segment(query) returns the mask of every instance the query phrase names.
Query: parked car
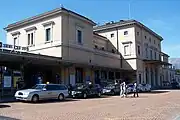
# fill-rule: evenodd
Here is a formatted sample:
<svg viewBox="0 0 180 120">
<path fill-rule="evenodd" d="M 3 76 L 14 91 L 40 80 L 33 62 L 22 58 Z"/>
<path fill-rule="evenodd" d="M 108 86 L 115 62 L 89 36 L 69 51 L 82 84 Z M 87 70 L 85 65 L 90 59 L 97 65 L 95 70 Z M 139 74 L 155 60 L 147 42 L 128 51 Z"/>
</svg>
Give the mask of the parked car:
<svg viewBox="0 0 180 120">
<path fill-rule="evenodd" d="M 173 81 L 171 84 L 171 85 L 173 89 L 177 89 L 180 88 L 180 86 L 178 82 L 177 81 Z"/>
<path fill-rule="evenodd" d="M 98 96 L 96 97 L 101 97 L 101 92 L 102 92 L 101 88 L 96 85 L 90 84 L 92 85 L 86 84 L 78 84 L 74 86 L 73 87 L 71 93 L 72 93 L 72 97 L 75 98 L 80 97 L 84 98 Z"/>
<path fill-rule="evenodd" d="M 20 90 L 15 93 L 15 98 L 18 100 L 28 101 L 37 102 L 40 100 L 55 99 L 63 100 L 69 95 L 68 93 L 68 89 L 65 85 L 59 84 L 38 84 L 36 85 L 30 89 Z"/>
<path fill-rule="evenodd" d="M 109 84 L 103 88 L 103 94 L 107 94 L 112 95 L 120 94 L 120 85 L 118 84 Z"/>
<path fill-rule="evenodd" d="M 150 92 L 151 90 L 151 85 L 149 84 L 145 84 L 145 92 Z"/>
<path fill-rule="evenodd" d="M 131 84 L 127 84 L 127 92 L 128 94 L 133 92 L 133 87 L 134 87 L 133 83 L 129 83 Z"/>
</svg>

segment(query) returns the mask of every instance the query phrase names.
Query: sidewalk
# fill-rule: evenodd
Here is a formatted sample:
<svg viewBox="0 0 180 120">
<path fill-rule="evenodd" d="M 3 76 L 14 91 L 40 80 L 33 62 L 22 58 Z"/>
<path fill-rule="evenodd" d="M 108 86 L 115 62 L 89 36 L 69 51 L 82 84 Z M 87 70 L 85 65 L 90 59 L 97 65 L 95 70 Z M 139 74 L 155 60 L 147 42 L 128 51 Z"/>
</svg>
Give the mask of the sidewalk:
<svg viewBox="0 0 180 120">
<path fill-rule="evenodd" d="M 0 96 L 0 103 L 7 103 L 12 102 L 16 102 L 16 99 L 14 97 L 10 97 L 2 98 Z"/>
</svg>

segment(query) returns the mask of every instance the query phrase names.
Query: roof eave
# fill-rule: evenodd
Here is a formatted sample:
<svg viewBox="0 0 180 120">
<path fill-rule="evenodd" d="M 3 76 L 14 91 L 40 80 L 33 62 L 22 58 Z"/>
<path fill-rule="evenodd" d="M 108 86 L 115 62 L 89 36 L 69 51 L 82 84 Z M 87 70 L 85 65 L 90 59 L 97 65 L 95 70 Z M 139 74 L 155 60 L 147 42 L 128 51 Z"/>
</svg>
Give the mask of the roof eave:
<svg viewBox="0 0 180 120">
<path fill-rule="evenodd" d="M 163 38 L 154 32 L 150 29 L 144 25 L 137 21 L 133 21 L 135 22 L 126 23 L 114 26 L 111 26 L 103 28 L 98 28 L 94 30 L 95 32 L 104 30 L 109 29 L 115 28 L 118 27 L 126 26 L 135 24 L 140 26 L 141 27 L 142 27 L 148 31 L 149 31 L 153 34 L 158 38 L 159 38 L 160 42 L 161 40 L 162 42 Z"/>
<path fill-rule="evenodd" d="M 11 24 L 10 23 L 7 27 L 3 28 L 6 32 L 7 31 L 12 29 L 16 27 L 18 27 L 22 25 L 28 24 L 28 23 L 36 21 L 42 19 L 42 18 L 51 16 L 64 12 L 68 12 L 80 17 L 85 20 L 87 21 L 94 26 L 96 25 L 96 23 L 86 17 L 83 16 L 77 13 L 67 9 L 63 8 L 59 8 L 52 10 L 52 11 L 40 14 L 36 16 L 31 17 L 21 21 Z"/>
</svg>

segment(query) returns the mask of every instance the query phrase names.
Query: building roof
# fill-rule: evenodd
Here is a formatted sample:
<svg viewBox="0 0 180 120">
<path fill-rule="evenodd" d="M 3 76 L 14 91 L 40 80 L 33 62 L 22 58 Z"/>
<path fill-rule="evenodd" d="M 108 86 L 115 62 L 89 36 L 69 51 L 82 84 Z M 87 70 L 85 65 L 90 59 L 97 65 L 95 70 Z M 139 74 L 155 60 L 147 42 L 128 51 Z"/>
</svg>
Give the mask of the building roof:
<svg viewBox="0 0 180 120">
<path fill-rule="evenodd" d="M 112 22 L 114 21 L 104 24 L 105 25 L 96 26 L 94 27 L 94 31 L 97 32 L 99 32 L 105 30 L 114 28 L 119 27 L 127 26 L 130 25 L 135 24 L 140 27 L 143 27 L 144 29 L 152 34 L 158 38 L 158 39 L 163 40 L 163 38 L 159 35 L 147 27 L 141 23 L 135 20 L 121 20 L 118 22 Z"/>
<path fill-rule="evenodd" d="M 99 33 L 93 32 L 94 35 L 100 37 L 104 39 L 108 39 L 107 38 L 103 36 L 98 34 Z"/>
<path fill-rule="evenodd" d="M 53 10 L 37 15 L 23 20 L 10 24 L 6 27 L 3 29 L 7 31 L 8 30 L 12 29 L 16 27 L 20 27 L 19 26 L 27 24 L 35 21 L 40 20 L 46 17 L 52 16 L 63 12 L 66 13 L 68 13 L 79 17 L 87 21 L 93 25 L 93 26 L 97 24 L 88 18 L 77 13 L 67 9 L 63 7 L 59 7 L 61 8 L 57 8 Z"/>
<path fill-rule="evenodd" d="M 163 56 L 171 57 L 169 55 L 163 52 L 161 52 Z"/>
</svg>

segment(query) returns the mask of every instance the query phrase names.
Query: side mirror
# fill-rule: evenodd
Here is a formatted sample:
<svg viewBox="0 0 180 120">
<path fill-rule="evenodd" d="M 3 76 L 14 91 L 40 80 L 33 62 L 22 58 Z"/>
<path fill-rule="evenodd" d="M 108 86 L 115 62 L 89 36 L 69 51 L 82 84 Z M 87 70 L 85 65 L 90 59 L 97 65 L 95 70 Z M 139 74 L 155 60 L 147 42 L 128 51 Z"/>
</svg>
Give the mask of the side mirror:
<svg viewBox="0 0 180 120">
<path fill-rule="evenodd" d="M 43 88 L 43 91 L 46 91 L 46 88 Z"/>
</svg>

